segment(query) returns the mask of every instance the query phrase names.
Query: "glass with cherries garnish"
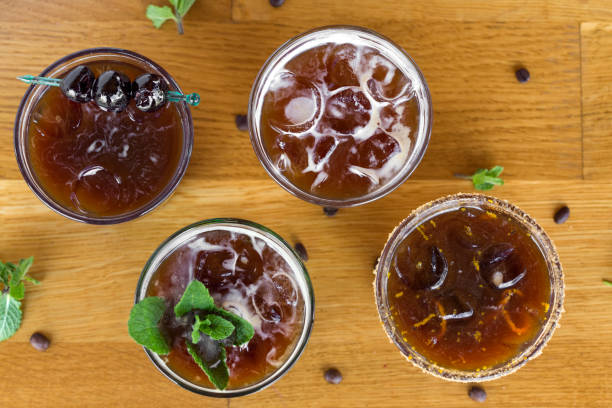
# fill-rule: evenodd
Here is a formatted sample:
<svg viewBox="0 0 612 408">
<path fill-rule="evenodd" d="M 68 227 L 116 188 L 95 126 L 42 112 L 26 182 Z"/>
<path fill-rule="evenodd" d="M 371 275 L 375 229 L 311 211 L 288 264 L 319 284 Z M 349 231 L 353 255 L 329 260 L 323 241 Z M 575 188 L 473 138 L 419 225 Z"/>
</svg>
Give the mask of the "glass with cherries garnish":
<svg viewBox="0 0 612 408">
<path fill-rule="evenodd" d="M 562 268 L 554 245 L 541 227 L 529 216 L 508 202 L 478 194 L 459 194 L 435 200 L 418 208 L 393 231 L 384 248 L 376 269 L 375 294 L 380 317 L 388 336 L 407 359 L 426 372 L 448 380 L 470 382 L 491 380 L 512 373 L 540 354 L 556 328 L 563 310 L 564 288 Z"/>
<path fill-rule="evenodd" d="M 366 203 L 388 194 L 404 182 L 418 165 L 426 150 L 430 135 L 432 122 L 431 98 L 425 79 L 412 59 L 398 46 L 385 37 L 366 29 L 348 26 L 332 26 L 315 29 L 291 39 L 272 54 L 261 69 L 251 91 L 249 107 L 249 125 L 252 144 L 259 160 L 271 177 L 285 189 L 299 198 L 320 205 L 333 208 L 353 206 Z"/>
<path fill-rule="evenodd" d="M 182 387 L 199 394 L 215 397 L 235 397 L 259 391 L 277 380 L 288 371 L 300 356 L 309 338 L 314 318 L 314 295 L 309 276 L 299 257 L 283 239 L 272 231 L 256 223 L 235 219 L 212 219 L 193 224 L 175 233 L 162 243 L 148 261 L 141 275 L 136 291 L 136 304 L 151 296 L 163 300 L 166 310 L 158 324 L 159 331 L 169 346 L 161 355 L 144 348 L 154 364 L 168 378 Z M 231 340 L 234 334 L 218 343 L 205 334 L 192 339 L 193 326 L 196 315 L 205 318 L 205 312 L 193 311 L 177 318 L 174 310 L 188 287 L 194 283 L 203 284 L 214 300 L 214 313 L 226 318 L 229 312 L 247 321 L 252 327 L 251 338 L 242 343 Z M 226 365 L 229 374 L 220 388 L 203 370 L 202 364 L 208 371 Z M 193 354 L 202 359 L 201 365 L 194 360 Z"/>
<path fill-rule="evenodd" d="M 193 127 L 189 104 L 197 105 L 199 98 L 196 94 L 183 95 L 174 79 L 161 67 L 147 58 L 131 51 L 111 48 L 96 48 L 75 52 L 53 63 L 38 76 L 25 76 L 18 78 L 32 84 L 21 101 L 15 124 L 15 148 L 18 164 L 24 179 L 33 191 L 47 206 L 68 218 L 88 223 L 109 224 L 127 221 L 151 211 L 171 195 L 185 173 L 191 153 L 193 141 Z"/>
</svg>

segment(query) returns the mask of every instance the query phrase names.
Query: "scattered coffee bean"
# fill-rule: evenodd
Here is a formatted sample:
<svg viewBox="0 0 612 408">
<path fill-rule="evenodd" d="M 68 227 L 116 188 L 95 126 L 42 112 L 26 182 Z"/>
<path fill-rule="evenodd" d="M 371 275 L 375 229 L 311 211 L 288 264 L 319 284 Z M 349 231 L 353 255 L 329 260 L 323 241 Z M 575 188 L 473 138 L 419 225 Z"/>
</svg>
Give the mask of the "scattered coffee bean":
<svg viewBox="0 0 612 408">
<path fill-rule="evenodd" d="M 248 120 L 247 115 L 237 114 L 235 117 L 235 123 L 237 128 L 242 131 L 248 131 Z"/>
<path fill-rule="evenodd" d="M 486 391 L 482 388 L 478 386 L 473 386 L 469 389 L 468 394 L 468 396 L 473 400 L 477 402 L 485 402 L 485 401 L 487 397 Z"/>
<path fill-rule="evenodd" d="M 331 384 L 339 384 L 342 380 L 342 375 L 338 369 L 334 368 L 329 368 L 331 369 L 326 370 L 324 374 L 324 377 L 327 382 Z"/>
<path fill-rule="evenodd" d="M 515 73 L 517 79 L 520 83 L 524 83 L 530 80 L 530 75 L 529 71 L 525 68 L 519 68 Z"/>
<path fill-rule="evenodd" d="M 326 215 L 332 217 L 330 216 L 334 216 L 338 211 L 338 208 L 330 207 L 324 207 L 323 210 Z"/>
<path fill-rule="evenodd" d="M 285 1 L 286 0 L 269 0 L 271 6 L 275 7 L 279 7 L 283 5 Z"/>
<path fill-rule="evenodd" d="M 307 251 L 305 247 L 301 242 L 297 242 L 294 247 L 294 248 L 296 252 L 300 257 L 303 261 L 308 261 L 308 255 Z"/>
<path fill-rule="evenodd" d="M 50 342 L 48 338 L 42 334 L 38 332 L 36 332 L 31 336 L 30 340 L 30 344 L 37 350 L 42 352 L 47 350 L 50 344 Z"/>
<path fill-rule="evenodd" d="M 566 206 L 563 206 L 555 213 L 554 218 L 555 223 L 560 224 L 562 224 L 566 222 L 569 217 L 570 213 L 570 209 Z"/>
</svg>

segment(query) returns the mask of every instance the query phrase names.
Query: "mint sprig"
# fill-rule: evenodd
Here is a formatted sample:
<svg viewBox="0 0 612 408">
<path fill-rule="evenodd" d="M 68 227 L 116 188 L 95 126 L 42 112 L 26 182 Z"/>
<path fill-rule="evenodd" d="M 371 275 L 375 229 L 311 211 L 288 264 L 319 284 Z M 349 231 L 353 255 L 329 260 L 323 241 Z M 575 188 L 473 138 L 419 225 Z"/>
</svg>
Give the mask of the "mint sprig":
<svg viewBox="0 0 612 408">
<path fill-rule="evenodd" d="M 40 284 L 37 280 L 27 275 L 33 263 L 33 257 L 25 259 L 21 259 L 18 264 L 8 262 L 3 264 L 0 260 L 0 286 L 2 289 L 0 299 L 0 342 L 12 337 L 19 328 L 22 320 L 21 301 L 25 295 L 25 286 L 24 281 L 28 281 L 34 284 Z"/>
<path fill-rule="evenodd" d="M 205 316 L 204 320 L 200 320 L 200 315 L 195 315 L 195 321 L 192 332 L 192 339 L 193 343 L 199 343 L 202 333 L 206 334 L 214 340 L 221 340 L 227 338 L 234 332 L 235 328 L 231 322 L 219 316 L 213 314 L 209 314 Z"/>
<path fill-rule="evenodd" d="M 222 344 L 215 342 L 215 352 L 211 354 L 215 357 L 208 361 L 204 360 L 203 356 L 204 354 L 199 351 L 196 345 L 186 341 L 186 346 L 189 353 L 196 363 L 207 375 L 210 380 L 216 388 L 222 390 L 226 388 L 229 381 L 229 369 L 226 362 L 227 356 L 225 348 Z"/>
<path fill-rule="evenodd" d="M 225 347 L 229 345 L 238 346 L 244 345 L 250 341 L 254 334 L 254 329 L 248 321 L 226 310 L 215 306 L 214 301 L 205 285 L 195 279 L 186 288 L 181 298 L 174 308 L 174 314 L 177 320 L 186 320 L 191 327 L 191 341 L 185 339 L 185 344 L 189 353 L 197 364 L 207 375 L 213 385 L 217 388 L 222 390 L 226 388 L 229 380 L 229 369 L 226 361 L 227 355 Z M 158 354 L 163 355 L 171 352 L 168 343 L 161 332 L 159 324 L 166 311 L 167 306 L 163 299 L 156 297 L 147 297 L 133 307 L 128 324 L 129 333 L 135 341 Z"/>
<path fill-rule="evenodd" d="M 171 20 L 176 21 L 178 31 L 181 36 L 184 32 L 182 21 L 184 17 L 195 2 L 195 0 L 168 0 L 175 10 L 173 10 L 168 6 L 163 6 L 149 5 L 146 10 L 146 17 L 150 19 L 155 27 L 159 29 L 166 21 Z"/>
<path fill-rule="evenodd" d="M 611 286 L 612 288 L 612 281 L 605 279 L 603 279 L 603 281 L 604 285 L 609 286 Z"/>
<path fill-rule="evenodd" d="M 131 337 L 138 343 L 160 355 L 168 354 L 170 350 L 168 343 L 159 329 L 159 323 L 165 313 L 166 307 L 165 301 L 159 297 L 147 297 L 134 306 L 131 311 L 128 323 L 128 331 Z"/>
<path fill-rule="evenodd" d="M 460 178 L 471 180 L 476 190 L 481 190 L 483 191 L 492 189 L 495 185 L 500 186 L 504 184 L 504 180 L 499 177 L 504 169 L 502 166 L 495 166 L 489 170 L 484 168 L 478 169 L 472 176 L 461 174 L 455 174 L 455 177 Z"/>
</svg>

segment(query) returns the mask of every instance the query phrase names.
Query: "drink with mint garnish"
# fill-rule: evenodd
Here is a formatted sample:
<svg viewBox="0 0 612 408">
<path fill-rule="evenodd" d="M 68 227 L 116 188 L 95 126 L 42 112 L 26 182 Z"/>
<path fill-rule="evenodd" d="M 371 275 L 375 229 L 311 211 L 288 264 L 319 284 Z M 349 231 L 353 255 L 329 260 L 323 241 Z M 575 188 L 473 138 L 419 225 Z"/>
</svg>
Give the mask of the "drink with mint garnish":
<svg viewBox="0 0 612 408">
<path fill-rule="evenodd" d="M 210 396 L 233 397 L 258 391 L 281 377 L 298 358 L 308 339 L 313 319 L 313 296 L 309 278 L 303 264 L 289 246 L 278 236 L 266 228 L 246 221 L 227 219 L 215 219 L 194 224 L 176 233 L 160 246 L 146 265 L 138 285 L 135 305 L 131 313 L 129 324 L 130 335 L 145 348 L 155 365 L 171 380 L 192 391 Z"/>
</svg>

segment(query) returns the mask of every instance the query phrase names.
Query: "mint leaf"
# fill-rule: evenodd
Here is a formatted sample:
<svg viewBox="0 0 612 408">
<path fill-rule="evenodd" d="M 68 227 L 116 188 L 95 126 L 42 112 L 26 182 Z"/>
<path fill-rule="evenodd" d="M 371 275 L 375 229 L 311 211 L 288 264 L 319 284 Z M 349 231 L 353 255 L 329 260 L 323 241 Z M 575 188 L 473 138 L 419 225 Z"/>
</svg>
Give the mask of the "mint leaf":
<svg viewBox="0 0 612 408">
<path fill-rule="evenodd" d="M 198 347 L 186 340 L 186 346 L 189 353 L 198 366 L 205 372 L 212 383 L 216 388 L 222 390 L 226 388 L 229 380 L 229 370 L 226 363 L 226 359 L 227 357 L 225 348 L 218 342 L 214 341 L 210 342 L 211 349 L 206 349 L 206 358 L 202 357 L 198 352 Z"/>
<path fill-rule="evenodd" d="M 19 284 L 12 286 L 10 286 L 9 294 L 14 298 L 17 300 L 21 300 L 24 298 L 25 292 L 25 287 L 23 282 L 19 282 Z"/>
<path fill-rule="evenodd" d="M 159 322 L 163 316 L 166 309 L 165 301 L 159 297 L 147 297 L 132 307 L 128 324 L 128 330 L 131 337 L 138 343 L 156 353 L 160 355 L 164 355 L 169 353 L 170 349 L 166 340 L 159 329 Z"/>
<path fill-rule="evenodd" d="M 504 168 L 501 166 L 494 166 L 491 170 L 483 169 L 479 169 L 473 174 L 471 178 L 474 185 L 475 189 L 480 190 L 488 190 L 492 189 L 496 185 L 503 185 L 504 182 L 501 178 L 497 177 L 502 173 Z"/>
<path fill-rule="evenodd" d="M 0 342 L 12 337 L 19 328 L 21 324 L 22 317 L 22 313 L 20 309 L 21 303 L 6 292 L 0 298 Z"/>
<path fill-rule="evenodd" d="M 1 261 L 0 264 L 0 283 L 2 283 L 5 287 L 9 285 L 10 279 L 10 274 L 8 269 Z"/>
<path fill-rule="evenodd" d="M 214 305 L 214 301 L 205 285 L 199 281 L 193 280 L 187 287 L 181 298 L 173 310 L 178 318 L 193 310 L 209 311 L 213 309 Z"/>
<path fill-rule="evenodd" d="M 209 323 L 200 327 L 200 331 L 208 335 L 214 340 L 220 340 L 224 339 L 228 337 L 233 333 L 235 329 L 233 324 L 229 321 L 219 316 L 212 314 L 206 316 L 205 322 Z"/>
<path fill-rule="evenodd" d="M 195 2 L 195 0 L 170 0 L 170 2 L 174 5 L 175 9 L 180 16 L 184 17 Z M 175 2 L 179 4 L 174 4 Z"/>
<path fill-rule="evenodd" d="M 201 321 L 198 315 L 195 315 L 195 320 L 192 331 L 192 343 L 196 344 L 200 341 L 201 335 L 200 327 L 207 325 L 210 325 L 210 321 L 208 320 Z"/>
<path fill-rule="evenodd" d="M 173 20 L 178 23 L 178 21 L 172 10 L 169 6 L 165 6 L 161 7 L 153 5 L 149 5 L 146 10 L 146 17 L 150 19 L 155 27 L 159 29 L 167 20 Z"/>
<path fill-rule="evenodd" d="M 603 281 L 604 285 L 611 286 L 612 286 L 612 281 L 611 281 L 604 279 Z"/>
<path fill-rule="evenodd" d="M 254 334 L 254 329 L 252 325 L 246 320 L 232 313 L 220 308 L 215 307 L 213 311 L 218 316 L 222 317 L 232 323 L 235 328 L 235 335 L 233 344 L 237 346 L 242 346 L 250 341 Z"/>
</svg>

